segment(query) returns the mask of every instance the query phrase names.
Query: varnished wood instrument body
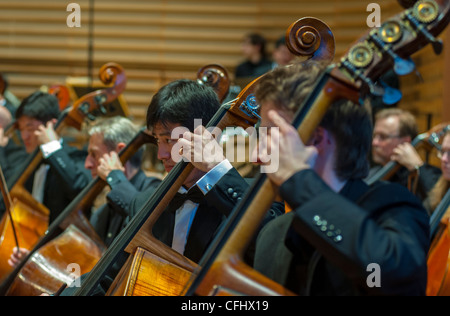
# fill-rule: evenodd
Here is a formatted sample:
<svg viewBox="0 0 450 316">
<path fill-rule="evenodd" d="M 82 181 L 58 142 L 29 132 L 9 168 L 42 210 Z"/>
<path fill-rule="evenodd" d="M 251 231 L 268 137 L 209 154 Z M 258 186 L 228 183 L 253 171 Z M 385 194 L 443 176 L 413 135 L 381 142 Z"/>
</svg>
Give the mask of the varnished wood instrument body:
<svg viewBox="0 0 450 316">
<path fill-rule="evenodd" d="M 430 218 L 430 237 L 431 243 L 428 255 L 427 263 L 428 273 L 426 295 L 429 296 L 450 296 L 450 276 L 449 272 L 450 262 L 450 216 L 449 212 L 450 204 L 450 189 L 443 197 L 441 201 L 432 214 Z"/>
<path fill-rule="evenodd" d="M 34 253 L 31 257 L 28 264 L 22 269 L 7 294 L 9 296 L 38 296 L 43 293 L 52 294 L 56 292 L 63 284 L 71 284 L 78 277 L 90 271 L 95 264 L 100 258 L 104 249 L 81 231 L 76 226 L 71 225 L 59 236 Z"/>
<path fill-rule="evenodd" d="M 192 271 L 186 270 L 175 264 L 139 247 L 138 247 L 134 256 L 130 256 L 133 260 L 125 266 L 128 273 L 121 273 L 127 279 L 121 280 L 111 286 L 108 296 L 178 296 L 181 290 L 191 277 Z"/>
</svg>

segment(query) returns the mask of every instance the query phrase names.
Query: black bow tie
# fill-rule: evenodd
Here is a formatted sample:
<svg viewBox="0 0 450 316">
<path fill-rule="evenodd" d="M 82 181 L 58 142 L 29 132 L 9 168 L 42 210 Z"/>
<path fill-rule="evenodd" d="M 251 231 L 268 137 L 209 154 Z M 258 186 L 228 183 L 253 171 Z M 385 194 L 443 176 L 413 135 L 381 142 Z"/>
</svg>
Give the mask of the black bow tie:
<svg viewBox="0 0 450 316">
<path fill-rule="evenodd" d="M 197 186 L 195 186 L 185 193 L 179 193 L 178 191 L 172 200 L 169 204 L 168 209 L 170 211 L 175 212 L 188 200 L 193 202 L 199 204 L 203 201 L 204 201 L 204 196 L 203 194 Z"/>
</svg>

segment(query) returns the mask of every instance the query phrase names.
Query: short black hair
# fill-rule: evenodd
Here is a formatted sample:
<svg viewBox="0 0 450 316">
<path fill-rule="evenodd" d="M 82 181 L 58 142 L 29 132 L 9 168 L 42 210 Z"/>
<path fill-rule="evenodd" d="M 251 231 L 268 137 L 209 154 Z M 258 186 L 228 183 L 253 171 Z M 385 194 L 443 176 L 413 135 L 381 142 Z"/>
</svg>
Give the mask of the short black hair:
<svg viewBox="0 0 450 316">
<path fill-rule="evenodd" d="M 37 91 L 26 98 L 22 101 L 17 110 L 15 116 L 16 120 L 23 116 L 27 116 L 38 120 L 45 124 L 52 119 L 58 118 L 60 114 L 58 99 L 53 95 L 39 91 Z"/>
<path fill-rule="evenodd" d="M 187 128 L 192 132 L 194 129 L 194 119 L 202 119 L 202 123 L 205 127 L 220 107 L 220 102 L 217 95 L 211 87 L 202 85 L 192 80 L 182 79 L 170 83 L 162 87 L 153 97 L 147 111 L 147 128 L 151 131 L 158 122 L 164 124 L 171 123 L 175 123 Z"/>
</svg>

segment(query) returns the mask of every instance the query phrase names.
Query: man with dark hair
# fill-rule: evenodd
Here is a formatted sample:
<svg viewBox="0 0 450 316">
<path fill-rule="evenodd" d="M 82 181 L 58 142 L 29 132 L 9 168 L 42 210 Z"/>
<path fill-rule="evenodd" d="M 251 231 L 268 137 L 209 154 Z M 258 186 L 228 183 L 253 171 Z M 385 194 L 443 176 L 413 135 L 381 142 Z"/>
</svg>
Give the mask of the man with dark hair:
<svg viewBox="0 0 450 316">
<path fill-rule="evenodd" d="M 372 131 L 370 115 L 365 108 L 347 101 L 339 101 L 332 104 L 306 146 L 300 139 L 297 131 L 291 124 L 294 114 L 314 87 L 314 83 L 324 69 L 313 62 L 306 62 L 299 65 L 275 70 L 264 77 L 254 94 L 261 106 L 261 125 L 273 127 L 270 135 L 274 143 L 269 145 L 261 151 L 260 159 L 265 161 L 264 152 L 279 145 L 280 167 L 275 173 L 268 173 L 269 179 L 278 187 L 280 195 L 292 207 L 293 211 L 277 218 L 266 225 L 258 236 L 254 265 L 256 269 L 296 293 L 305 295 L 425 295 L 427 268 L 426 261 L 429 244 L 429 234 L 428 217 L 419 200 L 401 185 L 380 182 L 369 188 L 362 180 L 368 170 L 368 156 Z"/>
<path fill-rule="evenodd" d="M 43 204 L 50 210 L 49 220 L 50 224 L 73 199 L 91 180 L 89 173 L 84 167 L 84 160 L 86 156 L 86 152 L 67 145 L 55 132 L 54 126 L 59 116 L 59 105 L 56 96 L 41 92 L 37 92 L 24 99 L 16 112 L 16 122 L 27 153 L 32 153 L 36 148 L 40 148 L 44 157 L 43 162 L 31 177 L 26 181 L 25 186 L 37 201 Z M 19 165 L 15 170 L 16 174 L 23 171 L 27 166 Z"/>
<path fill-rule="evenodd" d="M 416 150 L 411 143 L 418 134 L 418 130 L 415 118 L 410 112 L 396 108 L 380 110 L 375 117 L 375 121 L 372 144 L 372 157 L 373 161 L 376 165 L 372 167 L 368 178 L 371 178 L 374 174 L 391 161 L 397 162 L 402 167 L 395 174 L 388 179 L 391 182 L 398 183 L 406 187 L 410 187 L 421 200 L 425 199 L 428 193 L 440 177 L 441 173 L 440 169 L 424 162 Z"/>
</svg>

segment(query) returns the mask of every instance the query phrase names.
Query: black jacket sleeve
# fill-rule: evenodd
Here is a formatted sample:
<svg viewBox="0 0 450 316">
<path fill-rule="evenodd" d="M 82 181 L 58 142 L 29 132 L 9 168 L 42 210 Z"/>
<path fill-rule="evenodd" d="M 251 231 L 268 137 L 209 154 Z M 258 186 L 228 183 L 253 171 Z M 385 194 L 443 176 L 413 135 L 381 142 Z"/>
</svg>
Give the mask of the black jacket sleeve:
<svg viewBox="0 0 450 316">
<path fill-rule="evenodd" d="M 111 190 L 107 195 L 108 202 L 115 211 L 125 216 L 130 216 L 130 208 L 132 200 L 139 192 L 144 191 L 149 192 L 155 190 L 162 180 L 154 177 L 146 177 L 142 172 L 136 176 L 140 176 L 138 181 L 130 182 L 121 171 L 112 171 L 108 176 L 111 180 L 112 184 L 110 184 Z"/>
<path fill-rule="evenodd" d="M 242 198 L 250 186 L 251 179 L 244 179 L 234 167 L 227 172 L 205 196 L 206 201 L 211 205 L 213 205 L 227 217 Z M 278 202 L 274 202 L 263 221 L 263 225 L 269 221 L 282 214 L 285 212 L 284 203 Z"/>
<path fill-rule="evenodd" d="M 55 170 L 61 179 L 63 180 L 61 184 L 66 189 L 64 193 L 68 194 L 68 198 L 73 199 L 81 190 L 87 186 L 92 179 L 90 172 L 84 166 L 85 159 L 87 155 L 86 151 L 77 149 L 64 144 L 62 148 L 51 155 L 46 160 L 53 170 Z"/>
</svg>

